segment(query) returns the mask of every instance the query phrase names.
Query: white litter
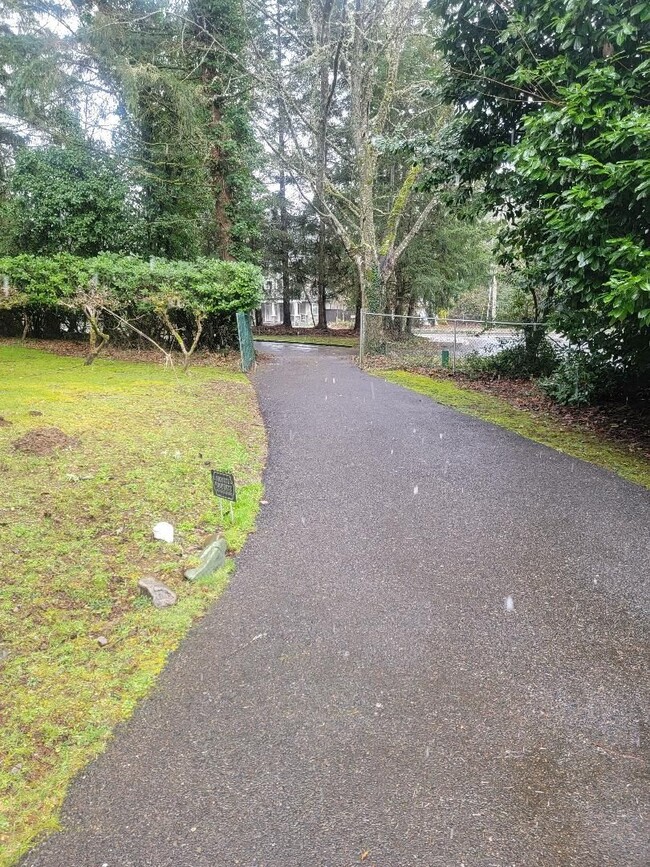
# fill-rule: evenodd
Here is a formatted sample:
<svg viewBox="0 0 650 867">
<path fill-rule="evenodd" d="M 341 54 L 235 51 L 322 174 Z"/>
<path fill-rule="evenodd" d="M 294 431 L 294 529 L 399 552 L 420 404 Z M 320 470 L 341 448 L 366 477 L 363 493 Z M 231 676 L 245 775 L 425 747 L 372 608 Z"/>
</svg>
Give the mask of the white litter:
<svg viewBox="0 0 650 867">
<path fill-rule="evenodd" d="M 158 522 L 153 528 L 153 535 L 155 539 L 169 543 L 173 543 L 174 539 L 174 528 L 169 522 Z"/>
<path fill-rule="evenodd" d="M 505 599 L 504 603 L 505 611 L 510 612 L 514 612 L 515 610 L 514 602 L 513 597 L 509 595 Z"/>
</svg>

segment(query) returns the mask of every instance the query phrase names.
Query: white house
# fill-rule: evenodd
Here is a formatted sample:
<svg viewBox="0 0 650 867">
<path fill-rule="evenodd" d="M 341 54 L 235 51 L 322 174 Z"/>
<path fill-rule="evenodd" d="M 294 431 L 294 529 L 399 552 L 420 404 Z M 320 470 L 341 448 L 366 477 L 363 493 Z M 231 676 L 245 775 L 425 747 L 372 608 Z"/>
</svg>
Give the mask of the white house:
<svg viewBox="0 0 650 867">
<path fill-rule="evenodd" d="M 267 326 L 278 325 L 282 323 L 282 277 L 278 274 L 270 274 L 265 277 L 264 284 L 264 299 L 261 304 L 262 325 Z M 302 299 L 291 299 L 291 325 L 296 328 L 307 328 L 316 327 L 319 323 L 318 305 L 316 298 L 311 296 L 308 290 L 304 290 Z M 332 327 L 351 328 L 354 324 L 355 311 L 348 308 L 343 299 L 333 299 L 326 302 L 327 324 Z"/>
</svg>

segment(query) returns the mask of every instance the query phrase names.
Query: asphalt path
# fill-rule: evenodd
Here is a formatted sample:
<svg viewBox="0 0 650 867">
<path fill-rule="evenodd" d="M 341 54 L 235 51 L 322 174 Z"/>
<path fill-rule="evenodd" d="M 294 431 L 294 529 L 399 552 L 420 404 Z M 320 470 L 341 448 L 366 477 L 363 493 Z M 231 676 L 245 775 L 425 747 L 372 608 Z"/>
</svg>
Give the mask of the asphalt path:
<svg viewBox="0 0 650 867">
<path fill-rule="evenodd" d="M 257 527 L 241 554 L 231 586 L 175 653 L 154 692 L 72 787 L 63 812 L 63 828 L 23 860 L 28 867 L 349 867 L 356 864 L 379 867 L 641 867 L 650 861 L 648 806 L 648 711 L 647 644 L 650 502 L 647 492 L 613 475 L 360 372 L 346 350 L 262 344 L 266 360 L 253 377 L 270 437 L 265 500 Z"/>
</svg>

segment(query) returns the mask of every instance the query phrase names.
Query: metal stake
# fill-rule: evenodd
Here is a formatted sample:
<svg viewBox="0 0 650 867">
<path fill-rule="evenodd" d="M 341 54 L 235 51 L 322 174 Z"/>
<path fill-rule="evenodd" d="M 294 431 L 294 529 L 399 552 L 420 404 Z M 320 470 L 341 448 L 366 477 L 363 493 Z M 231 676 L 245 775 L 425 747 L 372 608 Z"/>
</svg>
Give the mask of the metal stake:
<svg viewBox="0 0 650 867">
<path fill-rule="evenodd" d="M 455 374 L 456 370 L 456 357 L 457 335 L 457 324 L 455 319 L 454 321 L 453 346 L 452 369 L 452 373 Z"/>
<path fill-rule="evenodd" d="M 359 365 L 362 369 L 364 365 L 364 352 L 365 330 L 365 310 L 361 309 L 360 313 L 361 317 L 360 328 L 359 353 Z"/>
</svg>

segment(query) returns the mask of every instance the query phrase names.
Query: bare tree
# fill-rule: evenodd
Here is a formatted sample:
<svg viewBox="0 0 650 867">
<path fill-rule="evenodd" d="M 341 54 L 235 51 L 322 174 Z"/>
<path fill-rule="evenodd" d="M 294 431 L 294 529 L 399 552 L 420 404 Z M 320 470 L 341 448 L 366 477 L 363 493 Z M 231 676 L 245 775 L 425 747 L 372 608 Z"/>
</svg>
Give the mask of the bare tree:
<svg viewBox="0 0 650 867">
<path fill-rule="evenodd" d="M 334 0 L 309 0 L 307 9 L 311 30 L 312 43 L 318 54 L 318 75 L 315 79 L 314 109 L 316 118 L 316 127 L 314 137 L 315 165 L 315 202 L 319 219 L 316 264 L 318 312 L 319 326 L 327 330 L 326 303 L 326 274 L 327 270 L 326 255 L 326 205 L 324 193 L 328 161 L 328 123 L 337 87 L 343 37 L 342 20 L 345 10 L 341 3 Z"/>
<path fill-rule="evenodd" d="M 422 0 L 306 0 L 297 3 L 291 25 L 260 0 L 245 0 L 251 19 L 266 21 L 283 30 L 284 65 L 269 63 L 268 53 L 251 27 L 255 76 L 259 86 L 275 98 L 261 101 L 259 129 L 269 148 L 290 175 L 299 195 L 333 226 L 358 270 L 362 306 L 379 309 L 400 257 L 425 224 L 438 201 L 438 194 L 424 195 L 420 188 L 423 166 L 412 143 L 423 130 L 438 126 L 440 110 L 432 93 L 433 82 L 422 63 L 411 64 L 412 54 L 432 39 L 426 28 L 427 15 Z M 266 106 L 283 105 L 287 136 L 281 151 L 269 132 L 273 123 Z M 402 216 L 416 207 L 417 213 L 407 226 Z M 324 306 L 319 278 L 319 309 Z M 391 167 L 389 184 L 385 176 L 387 165 Z"/>
<path fill-rule="evenodd" d="M 291 314 L 291 284 L 289 262 L 289 223 L 287 197 L 286 143 L 288 122 L 285 103 L 280 94 L 276 94 L 277 117 L 276 118 L 278 159 L 278 200 L 279 222 L 280 260 L 282 280 L 282 297 L 283 325 L 288 328 L 292 327 Z M 284 60 L 283 33 L 280 0 L 276 0 L 276 11 L 275 33 L 276 39 L 275 50 L 278 73 L 281 77 Z"/>
</svg>

